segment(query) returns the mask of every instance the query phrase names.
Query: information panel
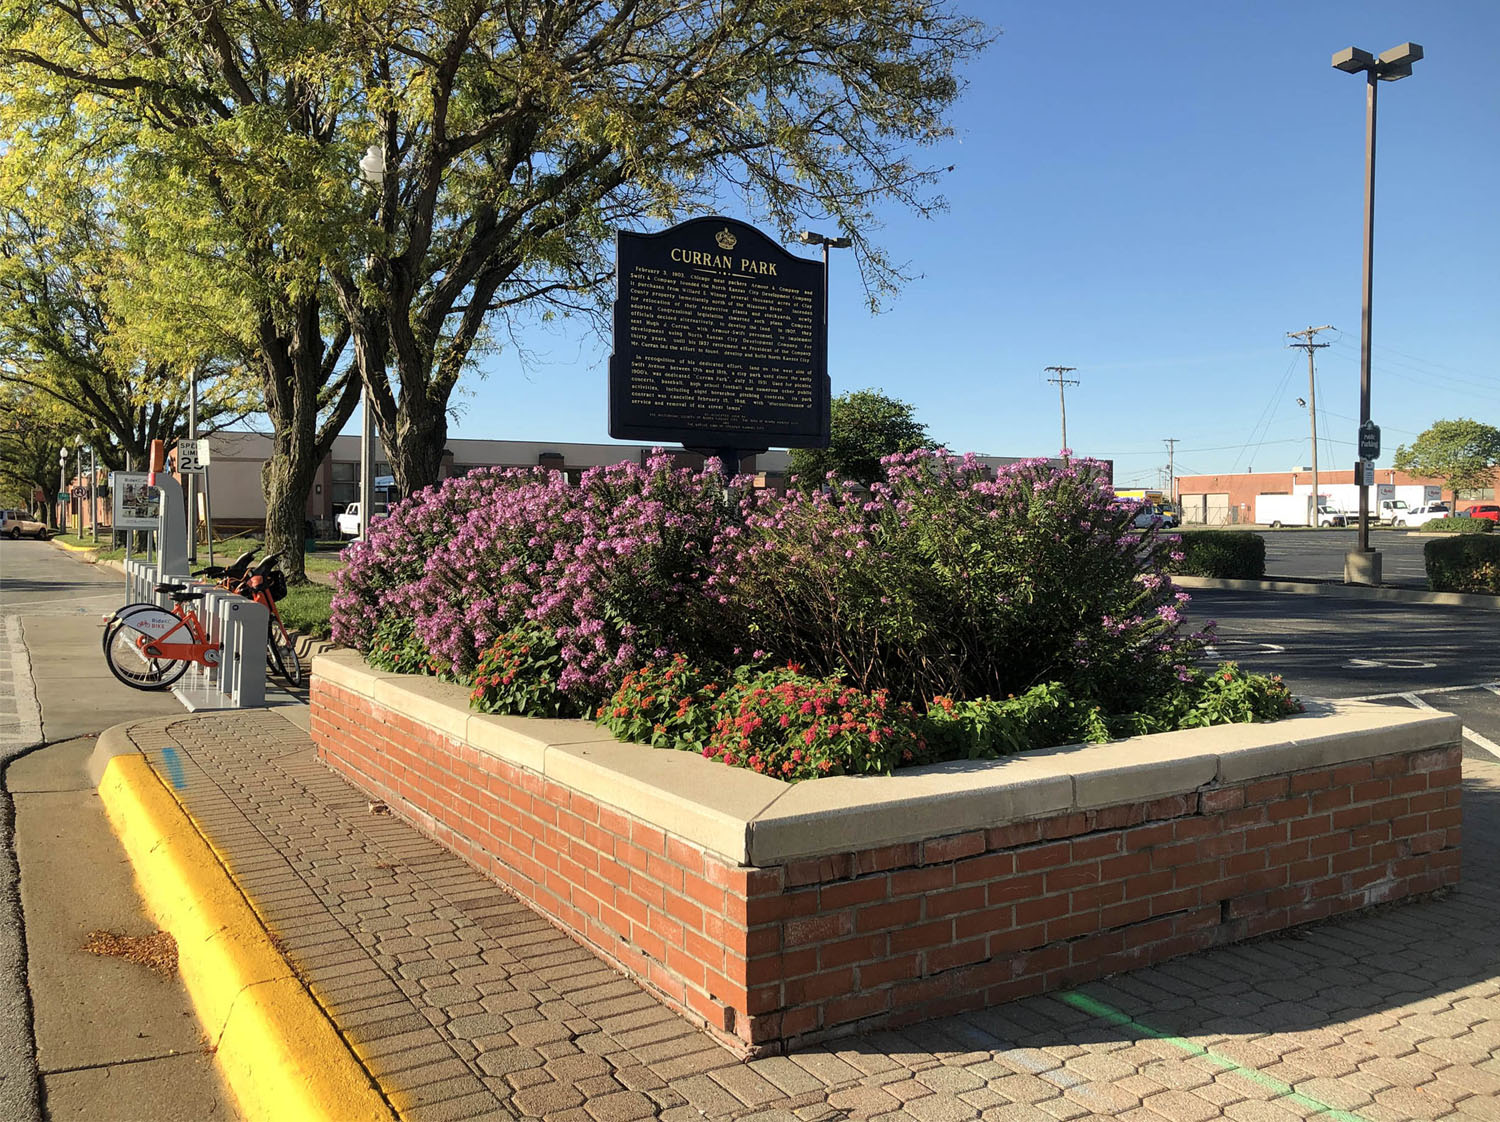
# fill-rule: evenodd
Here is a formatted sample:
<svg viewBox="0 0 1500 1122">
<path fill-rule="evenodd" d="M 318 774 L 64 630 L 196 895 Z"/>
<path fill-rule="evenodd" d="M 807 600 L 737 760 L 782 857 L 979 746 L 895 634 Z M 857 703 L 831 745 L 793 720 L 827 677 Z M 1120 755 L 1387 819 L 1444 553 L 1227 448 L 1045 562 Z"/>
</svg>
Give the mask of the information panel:
<svg viewBox="0 0 1500 1122">
<path fill-rule="evenodd" d="M 795 256 L 749 224 L 718 217 L 691 220 L 658 234 L 617 233 L 617 292 L 614 307 L 614 351 L 610 360 L 609 434 L 617 439 L 675 441 L 695 448 L 813 447 L 827 445 L 830 395 L 826 358 L 824 263 Z"/>
<path fill-rule="evenodd" d="M 149 485 L 147 473 L 133 473 L 116 471 L 110 474 L 110 486 L 112 501 L 112 524 L 114 529 L 158 529 L 160 508 L 160 493 L 156 488 Z"/>
</svg>

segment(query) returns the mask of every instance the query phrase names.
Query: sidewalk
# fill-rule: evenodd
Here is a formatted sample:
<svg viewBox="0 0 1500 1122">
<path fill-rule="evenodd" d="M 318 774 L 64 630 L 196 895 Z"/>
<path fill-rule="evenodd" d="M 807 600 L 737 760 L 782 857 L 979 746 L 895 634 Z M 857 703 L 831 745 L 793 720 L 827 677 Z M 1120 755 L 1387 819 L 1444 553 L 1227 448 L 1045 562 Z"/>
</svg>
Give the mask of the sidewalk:
<svg viewBox="0 0 1500 1122">
<path fill-rule="evenodd" d="M 742 1062 L 459 860 L 321 766 L 304 731 L 276 712 L 245 712 L 138 720 L 107 731 L 95 752 L 95 772 L 114 753 L 141 759 L 188 815 L 306 989 L 338 1035 L 395 1117 L 414 1120 L 530 1118 L 575 1122 L 627 1120 L 911 1118 L 921 1120 L 1125 1119 L 1129 1122 L 1292 1119 L 1500 1119 L 1500 768 L 1465 760 L 1465 860 L 1462 887 L 1448 896 L 1199 955 L 1048 996 L 782 1057 Z M 235 1062 L 228 1038 L 217 1040 L 221 1068 Z M 180 938 L 186 975 L 197 949 Z"/>
</svg>

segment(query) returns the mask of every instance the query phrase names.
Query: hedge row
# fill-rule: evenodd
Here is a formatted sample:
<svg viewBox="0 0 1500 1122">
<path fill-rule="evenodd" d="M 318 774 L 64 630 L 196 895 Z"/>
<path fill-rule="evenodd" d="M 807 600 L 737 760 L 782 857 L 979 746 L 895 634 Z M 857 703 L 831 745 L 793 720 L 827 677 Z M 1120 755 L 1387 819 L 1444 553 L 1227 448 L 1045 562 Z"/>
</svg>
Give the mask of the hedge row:
<svg viewBox="0 0 1500 1122">
<path fill-rule="evenodd" d="M 1480 534 L 1492 532 L 1496 524 L 1490 520 L 1463 516 L 1449 516 L 1427 522 L 1420 528 L 1425 532 L 1432 532 L 1462 534 Z"/>
<path fill-rule="evenodd" d="M 1463 536 L 1428 541 L 1424 547 L 1424 560 L 1431 590 L 1441 592 L 1486 593 L 1500 595 L 1500 536 Z"/>
<path fill-rule="evenodd" d="M 1262 579 L 1265 574 L 1265 542 L 1262 536 L 1253 532 L 1209 530 L 1182 533 L 1169 570 L 1173 575 L 1235 579 Z"/>
</svg>

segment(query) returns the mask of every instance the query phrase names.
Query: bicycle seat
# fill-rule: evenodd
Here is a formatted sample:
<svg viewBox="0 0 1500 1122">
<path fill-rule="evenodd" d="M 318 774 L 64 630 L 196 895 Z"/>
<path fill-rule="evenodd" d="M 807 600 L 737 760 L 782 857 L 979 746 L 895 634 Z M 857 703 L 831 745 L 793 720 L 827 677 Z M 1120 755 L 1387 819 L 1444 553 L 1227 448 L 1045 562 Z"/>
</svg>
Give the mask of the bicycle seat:
<svg viewBox="0 0 1500 1122">
<path fill-rule="evenodd" d="M 183 603 L 191 601 L 204 599 L 204 592 L 171 591 L 171 599 L 176 603 Z"/>
<path fill-rule="evenodd" d="M 225 576 L 229 570 L 222 566 L 211 566 L 197 571 L 192 575 L 214 578 Z"/>
<path fill-rule="evenodd" d="M 186 589 L 187 585 L 179 583 L 163 583 L 155 586 L 155 590 L 159 593 L 174 593 L 182 591 Z"/>
</svg>

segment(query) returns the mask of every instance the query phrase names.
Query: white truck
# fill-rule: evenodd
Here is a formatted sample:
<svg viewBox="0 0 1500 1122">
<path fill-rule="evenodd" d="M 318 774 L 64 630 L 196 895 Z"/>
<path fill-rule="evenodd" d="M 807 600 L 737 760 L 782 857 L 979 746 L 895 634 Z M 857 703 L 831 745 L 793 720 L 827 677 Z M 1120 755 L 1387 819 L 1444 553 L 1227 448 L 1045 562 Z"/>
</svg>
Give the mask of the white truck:
<svg viewBox="0 0 1500 1122">
<path fill-rule="evenodd" d="M 1441 486 L 1433 485 L 1380 483 L 1370 487 L 1369 507 L 1371 521 L 1394 526 L 1409 510 L 1437 502 L 1441 500 Z M 1360 486 L 1350 483 L 1335 483 L 1319 486 L 1320 502 L 1335 510 L 1343 512 L 1350 524 L 1357 524 Z M 1304 497 L 1310 494 L 1310 485 L 1298 484 L 1293 487 L 1293 493 Z"/>
<path fill-rule="evenodd" d="M 1256 496 L 1254 511 L 1254 521 L 1258 524 L 1278 528 L 1284 526 L 1312 526 L 1312 500 L 1310 494 L 1283 494 L 1264 493 Z M 1332 518 L 1332 513 L 1322 506 L 1319 512 L 1319 522 L 1323 525 L 1334 524 L 1324 519 Z"/>
<path fill-rule="evenodd" d="M 348 504 L 344 511 L 335 516 L 335 524 L 340 535 L 354 537 L 360 536 L 361 531 L 361 505 L 358 501 Z M 387 516 L 389 506 L 383 502 L 372 503 L 371 521 Z"/>
</svg>

